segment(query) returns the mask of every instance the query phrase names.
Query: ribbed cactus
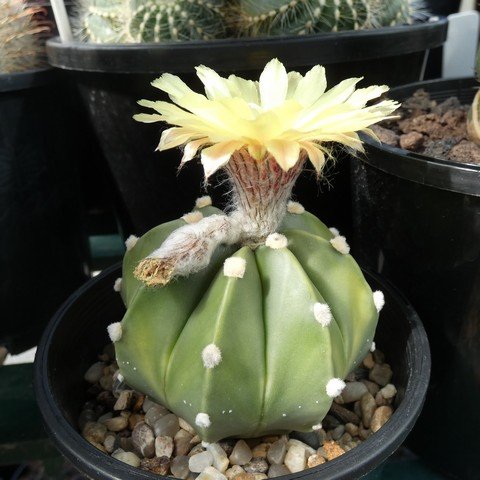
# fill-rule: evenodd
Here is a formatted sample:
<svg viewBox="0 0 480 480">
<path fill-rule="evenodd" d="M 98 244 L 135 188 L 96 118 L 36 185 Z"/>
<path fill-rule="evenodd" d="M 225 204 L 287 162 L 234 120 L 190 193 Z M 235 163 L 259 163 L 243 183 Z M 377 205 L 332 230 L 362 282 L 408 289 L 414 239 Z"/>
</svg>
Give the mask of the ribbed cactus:
<svg viewBox="0 0 480 480">
<path fill-rule="evenodd" d="M 260 2 L 255 0 L 240 0 L 238 10 L 232 20 L 240 31 L 245 36 L 276 35 L 299 35 L 318 32 L 353 30 L 383 26 L 397 25 L 411 22 L 413 11 L 410 0 L 392 0 L 388 1 L 378 0 L 269 0 Z"/>
<path fill-rule="evenodd" d="M 45 63 L 44 34 L 50 31 L 50 27 L 44 19 L 45 12 L 42 7 L 33 5 L 23 0 L 0 0 L 0 73 L 16 73 L 43 67 Z"/>
<path fill-rule="evenodd" d="M 373 293 L 350 254 L 346 239 L 324 225 L 299 204 L 289 200 L 293 186 L 308 157 L 320 175 L 326 150 L 321 141 L 337 141 L 356 149 L 362 148 L 356 130 L 364 130 L 372 123 L 388 117 L 398 104 L 389 100 L 366 108 L 366 103 L 386 91 L 386 86 L 354 90 L 359 79 L 348 79 L 327 92 L 324 69 L 318 65 L 303 77 L 296 72 L 287 73 L 279 60 L 270 61 L 257 83 L 232 76 L 225 80 L 206 67 L 197 67 L 198 76 L 205 85 L 207 97 L 194 93 L 179 79 L 166 73 L 152 84 L 168 93 L 175 104 L 142 100 L 139 104 L 154 108 L 158 113 L 135 115 L 136 120 L 147 122 L 167 120 L 177 126 L 164 131 L 159 146 L 161 150 L 185 144 L 183 163 L 192 159 L 200 148 L 206 176 L 223 167 L 231 182 L 231 205 L 228 215 L 212 206 L 209 196 L 198 199 L 195 210 L 179 219 L 156 227 L 141 238 L 128 238 L 122 280 L 115 283 L 128 309 L 122 321 L 109 326 L 110 338 L 114 340 L 119 368 L 128 384 L 152 397 L 195 426 L 202 439 L 211 442 L 227 437 L 252 437 L 295 430 L 310 431 L 317 428 L 344 384 L 343 379 L 370 349 L 383 299 L 381 292 Z"/>
<path fill-rule="evenodd" d="M 475 96 L 471 107 L 468 114 L 467 125 L 468 130 L 468 134 L 471 140 L 476 143 L 480 145 L 480 90 L 478 90 Z M 477 66 L 476 64 L 477 79 L 480 83 L 480 47 L 477 53 Z"/>
<path fill-rule="evenodd" d="M 207 39 L 225 36 L 225 28 L 222 9 L 223 0 L 81 0 L 77 15 L 77 29 L 83 37 L 92 42 L 99 43 L 132 43 Z"/>
</svg>

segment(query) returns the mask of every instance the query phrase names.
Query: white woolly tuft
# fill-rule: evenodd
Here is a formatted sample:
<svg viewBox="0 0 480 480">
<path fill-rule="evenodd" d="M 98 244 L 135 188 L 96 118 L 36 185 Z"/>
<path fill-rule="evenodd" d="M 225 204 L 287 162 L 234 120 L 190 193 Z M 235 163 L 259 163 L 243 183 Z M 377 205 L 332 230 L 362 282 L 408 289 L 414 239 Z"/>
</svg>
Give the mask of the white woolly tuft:
<svg viewBox="0 0 480 480">
<path fill-rule="evenodd" d="M 340 233 L 338 229 L 334 227 L 330 227 L 329 229 L 332 234 L 336 237 L 340 236 Z"/>
<path fill-rule="evenodd" d="M 107 327 L 108 334 L 110 338 L 113 343 L 117 342 L 121 339 L 122 335 L 122 326 L 120 322 L 116 322 L 111 324 Z"/>
<path fill-rule="evenodd" d="M 370 351 L 373 352 L 376 350 L 376 344 L 373 340 L 370 348 Z"/>
<path fill-rule="evenodd" d="M 211 197 L 207 195 L 208 196 L 203 196 L 198 198 L 195 203 L 195 207 L 198 208 L 203 208 L 207 206 L 211 206 L 212 205 L 212 201 Z"/>
<path fill-rule="evenodd" d="M 246 260 L 242 258 L 238 257 L 230 257 L 225 260 L 223 269 L 224 275 L 228 277 L 243 278 L 245 273 L 246 265 Z"/>
<path fill-rule="evenodd" d="M 203 441 L 201 443 L 202 447 L 206 448 L 211 445 L 209 442 Z"/>
<path fill-rule="evenodd" d="M 313 311 L 315 319 L 324 327 L 327 327 L 331 322 L 333 317 L 330 308 L 328 304 L 324 303 L 316 302 L 313 307 Z"/>
<path fill-rule="evenodd" d="M 186 223 L 191 224 L 197 223 L 201 220 L 203 219 L 203 215 L 201 212 L 197 211 L 193 211 L 186 214 L 181 217 Z"/>
<path fill-rule="evenodd" d="M 206 413 L 199 413 L 196 415 L 195 424 L 198 426 L 202 428 L 206 428 L 210 427 L 211 423 L 210 416 Z"/>
<path fill-rule="evenodd" d="M 322 423 L 318 423 L 318 424 L 312 426 L 312 430 L 315 431 L 322 429 Z"/>
<path fill-rule="evenodd" d="M 113 288 L 115 292 L 119 292 L 121 291 L 122 279 L 121 277 L 115 280 Z"/>
<path fill-rule="evenodd" d="M 204 348 L 201 355 L 205 368 L 211 369 L 215 367 L 220 363 L 222 359 L 222 355 L 220 350 L 213 342 Z"/>
<path fill-rule="evenodd" d="M 129 251 L 134 248 L 138 240 L 138 237 L 134 235 L 130 235 L 125 242 L 125 244 L 127 251 Z"/>
<path fill-rule="evenodd" d="M 299 202 L 289 201 L 287 205 L 287 210 L 289 213 L 296 214 L 302 214 L 305 212 L 305 208 Z"/>
<path fill-rule="evenodd" d="M 349 254 L 350 250 L 350 248 L 344 236 L 336 236 L 336 237 L 330 240 L 331 245 L 339 252 L 344 255 Z"/>
<path fill-rule="evenodd" d="M 329 380 L 326 386 L 326 392 L 329 397 L 334 398 L 340 395 L 345 387 L 346 385 L 344 381 L 338 378 L 331 378 L 333 379 Z"/>
<path fill-rule="evenodd" d="M 385 300 L 383 292 L 379 290 L 378 290 L 374 292 L 373 293 L 373 300 L 378 313 L 379 312 L 380 312 L 385 304 Z"/>
<path fill-rule="evenodd" d="M 278 233 L 273 233 L 267 236 L 266 240 L 265 245 L 273 249 L 279 249 L 287 247 L 288 242 L 287 238 L 283 235 Z"/>
</svg>

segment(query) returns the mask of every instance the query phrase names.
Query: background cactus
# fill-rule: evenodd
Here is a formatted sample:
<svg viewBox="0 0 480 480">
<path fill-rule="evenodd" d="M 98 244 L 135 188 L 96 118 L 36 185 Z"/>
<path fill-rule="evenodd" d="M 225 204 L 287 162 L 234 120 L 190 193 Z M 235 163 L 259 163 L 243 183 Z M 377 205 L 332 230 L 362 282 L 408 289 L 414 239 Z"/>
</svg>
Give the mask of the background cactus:
<svg viewBox="0 0 480 480">
<path fill-rule="evenodd" d="M 380 0 L 270 0 L 259 2 L 255 0 L 240 0 L 235 20 L 232 16 L 232 21 L 237 23 L 242 36 L 277 35 L 293 34 L 292 35 L 334 31 L 353 30 L 410 23 L 415 10 L 410 0 L 392 0 L 387 2 Z"/>
<path fill-rule="evenodd" d="M 468 134 L 471 140 L 476 143 L 480 145 L 480 90 L 478 90 L 475 96 L 471 107 L 468 114 L 467 125 L 468 130 Z M 477 79 L 480 83 L 480 47 L 477 53 L 477 66 L 476 64 Z"/>
<path fill-rule="evenodd" d="M 45 66 L 46 62 L 44 44 L 45 34 L 50 31 L 50 27 L 44 18 L 45 12 L 43 8 L 28 3 L 23 0 L 0 0 L 0 73 L 10 73 L 21 72 Z"/>
<path fill-rule="evenodd" d="M 209 39 L 226 36 L 222 10 L 223 0 L 81 0 L 76 17 L 77 29 L 83 37 L 92 42 L 99 43 L 132 43 L 188 40 Z"/>
</svg>

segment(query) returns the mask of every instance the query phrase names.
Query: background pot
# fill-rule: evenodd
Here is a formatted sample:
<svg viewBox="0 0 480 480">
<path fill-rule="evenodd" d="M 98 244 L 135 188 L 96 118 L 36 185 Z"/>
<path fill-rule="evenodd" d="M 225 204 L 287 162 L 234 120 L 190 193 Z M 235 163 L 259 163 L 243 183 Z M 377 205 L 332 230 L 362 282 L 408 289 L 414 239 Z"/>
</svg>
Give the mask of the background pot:
<svg viewBox="0 0 480 480">
<path fill-rule="evenodd" d="M 76 429 L 77 418 L 86 399 L 86 386 L 82 376 L 108 341 L 106 330 L 107 324 L 120 320 L 124 312 L 124 307 L 119 295 L 112 290 L 114 280 L 121 275 L 120 266 L 114 266 L 84 285 L 61 307 L 47 328 L 37 352 L 35 371 L 35 386 L 37 399 L 48 432 L 58 448 L 76 467 L 93 479 L 104 480 L 158 479 L 158 476 L 130 467 L 102 453 L 83 439 Z M 398 408 L 387 424 L 366 442 L 337 459 L 317 468 L 281 478 L 326 479 L 357 479 L 380 464 L 398 448 L 412 427 L 420 412 L 428 384 L 430 361 L 428 343 L 423 328 L 414 310 L 394 288 L 373 275 L 368 275 L 368 279 L 374 288 L 383 290 L 386 300 L 376 338 L 377 345 L 386 353 L 395 375 L 393 381 L 399 392 L 397 396 Z"/>
<path fill-rule="evenodd" d="M 478 427 L 480 423 L 480 275 L 480 167 L 439 160 L 367 140 L 367 156 L 353 160 L 354 216 L 354 253 L 359 263 L 378 272 L 395 282 L 405 293 L 418 311 L 425 325 L 431 345 L 433 362 L 432 379 L 425 410 L 410 439 L 410 443 L 422 457 L 428 458 L 434 466 L 462 479 L 478 479 L 480 460 L 478 453 Z M 419 88 L 424 88 L 439 102 L 456 95 L 463 103 L 471 103 L 477 86 L 474 79 L 424 82 L 394 89 L 390 93 L 391 97 L 402 101 Z M 437 454 L 440 440 L 446 455 Z"/>
<path fill-rule="evenodd" d="M 290 69 L 294 68 L 303 72 L 317 63 L 328 65 L 328 79 L 330 85 L 350 76 L 365 76 L 368 83 L 384 83 L 396 85 L 421 79 L 429 49 L 439 46 L 446 40 L 447 20 L 406 26 L 381 28 L 374 30 L 298 36 L 255 39 L 236 39 L 160 44 L 103 45 L 79 43 L 62 44 L 58 39 L 49 40 L 47 48 L 50 64 L 73 72 L 89 109 L 93 123 L 124 203 L 130 221 L 128 227 L 138 235 L 158 224 L 191 210 L 195 199 L 199 196 L 202 179 L 202 167 L 190 165 L 181 172 L 177 183 L 177 170 L 180 157 L 178 151 L 154 152 L 159 136 L 160 124 L 145 125 L 134 122 L 130 117 L 140 110 L 135 101 L 142 98 L 160 98 L 160 92 L 149 85 L 151 81 L 164 72 L 179 74 L 193 89 L 200 89 L 199 81 L 194 74 L 194 66 L 204 64 L 220 72 L 233 73 L 257 79 L 259 73 L 270 59 L 277 57 Z M 319 214 L 329 224 L 334 223 L 342 229 L 350 225 L 349 189 L 345 174 L 340 182 L 338 171 L 331 171 L 330 182 L 336 186 L 332 199 L 319 194 L 316 182 L 308 173 L 298 183 L 297 190 L 300 201 L 310 210 Z M 324 205 L 344 203 L 347 217 L 333 214 L 333 209 Z M 223 189 L 215 195 L 221 200 Z"/>
<path fill-rule="evenodd" d="M 11 352 L 19 352 L 36 344 L 45 325 L 60 303 L 85 280 L 84 265 L 85 253 L 82 235 L 82 214 L 75 157 L 71 150 L 73 143 L 69 128 L 68 97 L 65 93 L 64 77 L 57 71 L 46 69 L 0 76 L 0 272 L 0 301 L 2 305 L 2 319 L 0 323 L 0 343 L 6 343 Z"/>
</svg>

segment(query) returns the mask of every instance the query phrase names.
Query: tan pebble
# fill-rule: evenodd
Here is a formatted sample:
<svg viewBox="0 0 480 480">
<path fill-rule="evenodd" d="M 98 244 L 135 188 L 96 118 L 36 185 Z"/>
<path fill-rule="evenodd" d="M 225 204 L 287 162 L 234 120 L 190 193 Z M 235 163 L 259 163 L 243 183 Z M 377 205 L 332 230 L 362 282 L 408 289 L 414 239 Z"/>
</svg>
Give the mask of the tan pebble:
<svg viewBox="0 0 480 480">
<path fill-rule="evenodd" d="M 335 442 L 333 441 L 329 441 L 331 442 L 325 442 L 322 448 L 325 453 L 326 457 L 326 459 L 330 461 L 340 456 L 345 453 L 345 450 L 341 447 Z"/>
<path fill-rule="evenodd" d="M 130 429 L 133 430 L 137 424 L 144 421 L 144 414 L 134 413 L 128 418 L 128 424 Z"/>
<path fill-rule="evenodd" d="M 417 132 L 409 132 L 409 133 L 401 135 L 399 141 L 400 147 L 407 150 L 416 151 L 422 147 L 424 143 L 424 138 L 422 134 Z"/>
<path fill-rule="evenodd" d="M 359 432 L 359 427 L 356 425 L 352 423 L 347 423 L 345 426 L 345 428 L 346 432 L 350 434 L 353 437 L 357 436 Z"/>
<path fill-rule="evenodd" d="M 188 456 L 192 456 L 196 454 L 201 453 L 205 451 L 205 448 L 200 444 L 198 444 L 194 446 L 188 454 Z"/>
<path fill-rule="evenodd" d="M 362 414 L 361 417 L 364 426 L 368 428 L 370 424 L 372 417 L 377 405 L 374 398 L 370 393 L 367 393 L 362 396 L 360 402 Z"/>
<path fill-rule="evenodd" d="M 186 431 L 193 436 L 197 435 L 196 434 L 196 432 L 194 428 L 187 422 L 182 418 L 180 416 L 178 419 L 180 428 Z"/>
<path fill-rule="evenodd" d="M 361 407 L 360 405 L 360 401 L 358 401 L 354 403 L 354 413 L 359 417 L 363 416 L 362 415 Z"/>
<path fill-rule="evenodd" d="M 123 462 L 135 467 L 136 467 L 140 466 L 141 462 L 140 458 L 135 454 L 132 452 L 127 452 L 120 450 L 122 449 L 117 449 L 116 451 L 112 453 L 112 457 Z"/>
<path fill-rule="evenodd" d="M 376 432 L 392 417 L 393 411 L 390 406 L 381 406 L 377 408 L 373 416 L 371 422 L 371 428 L 372 432 Z"/>
<path fill-rule="evenodd" d="M 116 439 L 116 436 L 112 434 L 108 434 L 105 438 L 103 445 L 108 453 L 112 453 L 114 450 L 115 443 Z"/>
<path fill-rule="evenodd" d="M 268 476 L 266 474 L 262 473 L 256 473 L 255 475 L 254 473 L 255 480 L 264 480 L 268 478 Z"/>
<path fill-rule="evenodd" d="M 397 392 L 396 387 L 392 384 L 388 384 L 384 387 L 380 390 L 380 391 L 382 395 L 385 399 L 393 399 L 395 396 Z"/>
<path fill-rule="evenodd" d="M 190 442 L 193 436 L 188 432 L 182 429 L 178 431 L 174 438 L 174 452 L 175 456 L 183 456 L 187 454 L 190 450 L 192 448 L 192 444 Z"/>
<path fill-rule="evenodd" d="M 142 409 L 145 398 L 146 397 L 142 394 L 137 394 L 136 399 L 135 397 L 135 402 L 132 408 L 132 411 L 135 413 L 139 412 Z"/>
<path fill-rule="evenodd" d="M 268 450 L 270 446 L 270 444 L 266 443 L 260 443 L 259 445 L 255 446 L 252 450 L 252 456 L 255 457 L 266 458 L 268 453 Z"/>
<path fill-rule="evenodd" d="M 87 439 L 88 442 L 99 450 L 103 452 L 104 453 L 109 453 L 104 446 L 104 445 L 101 444 Z"/>
<path fill-rule="evenodd" d="M 174 447 L 173 439 L 168 436 L 157 436 L 155 439 L 155 453 L 156 457 L 166 457 L 170 458 L 172 456 Z"/>
<path fill-rule="evenodd" d="M 376 393 L 375 400 L 377 406 L 384 406 L 389 404 L 390 403 L 389 400 L 385 399 L 381 393 L 380 391 Z"/>
<path fill-rule="evenodd" d="M 373 368 L 375 364 L 374 359 L 373 361 L 373 356 L 371 352 L 369 352 L 363 361 L 363 365 L 369 370 Z"/>
<path fill-rule="evenodd" d="M 114 406 L 114 410 L 116 411 L 120 411 L 128 409 L 132 400 L 134 391 L 130 390 L 123 390 L 120 394 Z"/>
<path fill-rule="evenodd" d="M 232 467 L 226 470 L 225 475 L 228 479 L 229 480 L 231 480 L 236 476 L 242 473 L 245 473 L 244 469 L 241 466 L 237 465 L 233 465 Z"/>
<path fill-rule="evenodd" d="M 106 419 L 102 422 L 107 428 L 109 430 L 113 432 L 118 432 L 127 428 L 128 424 L 128 418 L 127 418 L 123 416 L 117 416 L 117 417 Z"/>
<path fill-rule="evenodd" d="M 127 452 L 131 452 L 135 450 L 135 448 L 133 444 L 133 441 L 131 437 L 120 437 L 120 441 L 119 442 L 122 449 Z"/>
<path fill-rule="evenodd" d="M 308 457 L 307 464 L 308 468 L 312 468 L 314 467 L 322 464 L 325 463 L 325 459 L 321 455 L 317 454 L 314 454 Z"/>
<path fill-rule="evenodd" d="M 248 439 L 244 439 L 248 446 L 252 449 L 257 445 L 261 443 L 261 439 L 259 438 L 246 438 Z"/>
<path fill-rule="evenodd" d="M 251 473 L 243 472 L 245 473 L 240 473 L 237 475 L 233 477 L 233 479 L 238 480 L 255 480 L 255 474 Z"/>
<path fill-rule="evenodd" d="M 362 440 L 366 440 L 372 433 L 373 432 L 369 429 L 365 429 L 361 428 L 359 430 L 359 436 Z"/>
<path fill-rule="evenodd" d="M 367 387 L 368 392 L 374 396 L 377 394 L 380 389 L 379 385 L 371 381 L 364 379 L 360 381 Z"/>
<path fill-rule="evenodd" d="M 145 459 L 141 460 L 140 467 L 144 470 L 154 473 L 158 475 L 165 475 L 168 473 L 170 466 L 170 459 L 167 457 L 157 457 L 150 459 Z"/>
<path fill-rule="evenodd" d="M 267 436 L 265 437 L 264 437 L 260 440 L 264 443 L 269 443 L 271 444 L 279 440 L 280 437 L 278 436 Z"/>
<path fill-rule="evenodd" d="M 113 379 L 111 375 L 109 374 L 110 375 L 105 375 L 100 378 L 99 382 L 102 389 L 107 391 L 111 391 L 113 386 Z"/>
<path fill-rule="evenodd" d="M 94 442 L 98 443 L 102 443 L 105 439 L 107 432 L 107 427 L 101 423 L 93 422 L 87 422 L 82 432 L 83 437 L 87 439 L 90 443 Z"/>
<path fill-rule="evenodd" d="M 196 445 L 200 443 L 201 442 L 201 438 L 197 435 L 195 435 L 190 441 L 190 442 L 192 445 Z"/>
</svg>

